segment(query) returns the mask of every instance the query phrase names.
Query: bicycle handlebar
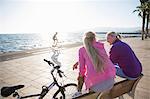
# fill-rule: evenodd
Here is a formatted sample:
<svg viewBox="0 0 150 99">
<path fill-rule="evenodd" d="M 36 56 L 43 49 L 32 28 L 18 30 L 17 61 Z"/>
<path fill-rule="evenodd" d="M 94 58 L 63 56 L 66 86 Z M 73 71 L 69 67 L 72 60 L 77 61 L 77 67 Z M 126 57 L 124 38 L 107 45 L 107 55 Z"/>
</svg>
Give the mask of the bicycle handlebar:
<svg viewBox="0 0 150 99">
<path fill-rule="evenodd" d="M 51 63 L 54 68 L 54 63 L 52 63 L 52 62 L 45 59 L 43 60 L 46 62 L 51 66 Z"/>
<path fill-rule="evenodd" d="M 52 75 L 55 69 L 56 69 L 58 74 L 59 74 L 60 77 L 62 77 L 62 74 L 65 76 L 63 71 L 60 70 L 60 66 L 59 65 L 55 66 L 54 67 L 54 63 L 45 59 L 43 60 L 46 62 L 51 66 L 52 65 L 53 66 L 53 70 L 51 72 Z"/>
</svg>

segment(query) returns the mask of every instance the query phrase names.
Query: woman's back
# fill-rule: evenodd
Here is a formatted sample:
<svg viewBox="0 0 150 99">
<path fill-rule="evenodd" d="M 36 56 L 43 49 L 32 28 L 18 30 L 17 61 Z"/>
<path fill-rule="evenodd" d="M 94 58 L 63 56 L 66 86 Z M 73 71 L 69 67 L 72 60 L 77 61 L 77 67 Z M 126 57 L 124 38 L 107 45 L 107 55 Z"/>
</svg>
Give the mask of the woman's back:
<svg viewBox="0 0 150 99">
<path fill-rule="evenodd" d="M 114 78 L 115 76 L 115 68 L 113 64 L 108 57 L 108 56 L 104 48 L 104 44 L 99 42 L 93 42 L 93 47 L 97 49 L 99 56 L 100 54 L 102 58 L 103 56 L 104 62 L 104 67 L 103 71 L 101 71 L 97 72 L 94 67 L 93 63 L 86 50 L 85 47 L 80 48 L 79 53 L 80 70 L 80 72 L 81 74 L 86 76 L 85 79 L 85 83 L 87 87 L 88 88 L 89 88 L 94 85 L 98 83 L 102 82 L 111 78 Z"/>
</svg>

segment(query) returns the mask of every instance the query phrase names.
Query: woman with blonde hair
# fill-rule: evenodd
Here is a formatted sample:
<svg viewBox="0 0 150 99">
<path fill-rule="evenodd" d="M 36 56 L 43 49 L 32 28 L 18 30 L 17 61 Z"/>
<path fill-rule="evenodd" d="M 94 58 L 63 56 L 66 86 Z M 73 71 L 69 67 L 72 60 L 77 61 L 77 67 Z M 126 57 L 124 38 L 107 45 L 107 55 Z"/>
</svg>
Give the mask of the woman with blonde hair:
<svg viewBox="0 0 150 99">
<path fill-rule="evenodd" d="M 106 52 L 104 48 L 104 44 L 96 41 L 95 33 L 94 33 L 90 31 L 90 32 L 85 33 L 84 42 L 84 46 L 79 49 L 79 60 L 73 67 L 74 70 L 77 66 L 79 63 L 79 68 L 78 85 L 78 91 L 72 96 L 75 97 L 80 95 L 83 93 L 81 93 L 83 82 L 85 82 L 86 88 L 86 89 L 90 89 L 91 91 L 98 92 L 102 92 L 108 90 L 112 88 L 114 83 L 115 73 L 116 73 L 115 70 L 114 66 L 110 59 L 108 57 Z"/>
</svg>

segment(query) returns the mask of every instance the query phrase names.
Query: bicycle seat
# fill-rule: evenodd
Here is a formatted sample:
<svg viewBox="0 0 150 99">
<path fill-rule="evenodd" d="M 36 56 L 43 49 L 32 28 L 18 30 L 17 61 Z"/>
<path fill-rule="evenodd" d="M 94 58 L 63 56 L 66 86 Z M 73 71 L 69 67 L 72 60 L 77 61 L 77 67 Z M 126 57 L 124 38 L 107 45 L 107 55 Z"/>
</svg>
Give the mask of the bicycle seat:
<svg viewBox="0 0 150 99">
<path fill-rule="evenodd" d="M 16 90 L 20 89 L 24 87 L 24 85 L 19 85 L 15 86 L 7 87 L 2 87 L 1 90 L 1 96 L 6 97 L 10 96 L 11 94 L 15 92 L 15 90 Z"/>
</svg>

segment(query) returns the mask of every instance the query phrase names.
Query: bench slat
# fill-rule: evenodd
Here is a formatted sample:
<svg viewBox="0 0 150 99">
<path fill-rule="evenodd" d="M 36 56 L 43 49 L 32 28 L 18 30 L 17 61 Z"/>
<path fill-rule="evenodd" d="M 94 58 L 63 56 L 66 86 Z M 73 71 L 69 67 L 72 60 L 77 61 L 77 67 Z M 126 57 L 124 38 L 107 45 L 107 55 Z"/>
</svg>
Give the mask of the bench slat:
<svg viewBox="0 0 150 99">
<path fill-rule="evenodd" d="M 97 95 L 99 94 L 98 99 L 107 99 L 109 96 L 109 99 L 116 98 L 123 95 L 123 94 L 127 93 L 132 92 L 134 98 L 135 89 L 138 83 L 143 76 L 143 74 L 142 74 L 137 78 L 139 79 L 133 80 L 128 80 L 128 79 L 120 81 L 120 82 L 115 83 L 112 89 L 108 92 L 109 91 L 105 92 L 104 92 L 100 94 L 101 93 L 97 93 Z M 87 93 L 80 96 L 74 99 L 87 99 L 89 95 L 89 99 L 95 95 L 96 95 L 96 94 L 95 92 L 90 92 L 92 93 Z M 98 96 L 96 96 L 94 96 L 96 97 Z"/>
<path fill-rule="evenodd" d="M 111 97 L 115 98 L 120 96 L 124 94 L 129 92 L 133 92 L 134 95 L 135 89 L 139 81 L 143 76 L 143 74 L 142 74 L 137 78 L 139 79 L 133 80 L 128 80 L 128 79 L 115 83 L 113 88 L 111 89 L 110 93 Z"/>
</svg>

